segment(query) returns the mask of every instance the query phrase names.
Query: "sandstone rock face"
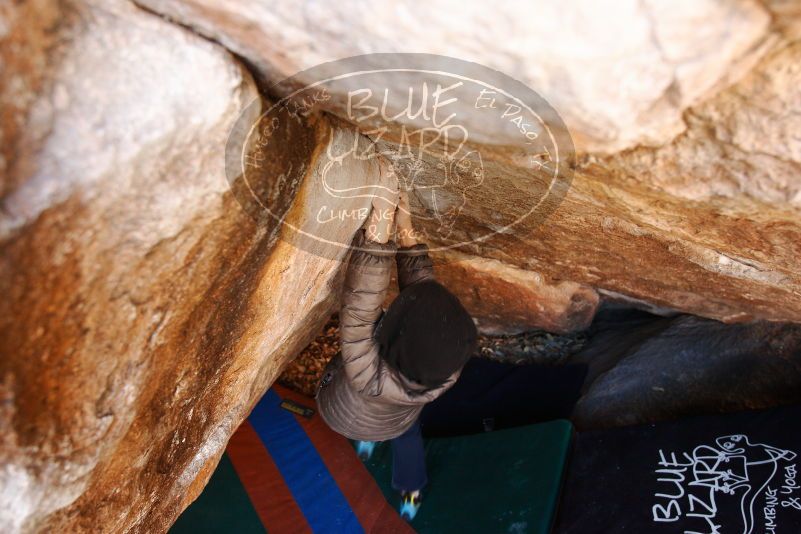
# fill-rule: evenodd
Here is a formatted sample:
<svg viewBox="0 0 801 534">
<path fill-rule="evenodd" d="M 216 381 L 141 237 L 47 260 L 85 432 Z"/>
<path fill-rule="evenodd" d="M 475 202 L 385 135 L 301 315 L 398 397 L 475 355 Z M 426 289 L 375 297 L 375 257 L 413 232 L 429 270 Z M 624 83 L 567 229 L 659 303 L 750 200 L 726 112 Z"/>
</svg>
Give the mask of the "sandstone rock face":
<svg viewBox="0 0 801 534">
<path fill-rule="evenodd" d="M 799 13 L 785 2 L 678 2 L 662 8 L 658 2 L 589 4 L 568 9 L 505 3 L 489 13 L 484 6 L 455 6 L 446 1 L 428 3 L 424 13 L 404 1 L 371 10 L 341 2 L 336 9 L 308 8 L 297 2 L 255 2 L 243 11 L 234 1 L 186 0 L 138 0 L 140 4 L 175 19 L 244 56 L 265 82 L 336 57 L 377 51 L 410 50 L 446 54 L 482 63 L 514 75 L 541 93 L 564 116 L 578 150 L 578 163 L 568 194 L 545 224 L 518 225 L 514 232 L 460 252 L 539 273 L 549 284 L 570 281 L 633 300 L 731 322 L 757 319 L 801 321 L 801 274 L 795 260 L 801 252 L 799 141 L 796 134 L 799 69 L 796 22 Z M 481 138 L 481 121 L 477 121 L 486 165 L 493 156 L 495 193 L 468 200 L 457 228 L 463 238 L 487 228 L 488 214 L 509 212 L 516 202 L 521 170 L 490 142 L 499 132 L 489 131 Z M 780 15 L 772 25 L 770 8 Z M 441 32 L 430 32 L 432 20 Z"/>
<path fill-rule="evenodd" d="M 557 333 L 570 333 L 587 328 L 595 314 L 599 301 L 598 293 L 590 287 L 566 281 L 555 284 L 546 284 L 538 273 L 510 267 L 494 260 L 477 258 L 461 259 L 447 255 L 448 263 L 437 267 L 438 279 L 445 285 L 452 288 L 474 318 L 480 331 L 487 334 L 515 334 L 538 328 Z"/>
<path fill-rule="evenodd" d="M 453 291 L 472 316 L 480 332 L 489 335 L 510 335 L 537 329 L 558 333 L 576 332 L 585 329 L 590 325 L 600 302 L 599 294 L 590 287 L 566 281 L 553 284 L 548 282 L 539 273 L 516 268 L 494 260 L 448 252 L 438 254 L 435 270 L 438 281 Z M 387 307 L 397 295 L 397 288 L 393 284 L 385 303 Z"/>
<path fill-rule="evenodd" d="M 377 170 L 370 160 L 347 159 L 331 165 L 333 155 L 365 140 L 338 106 L 282 124 L 264 145 L 250 146 L 253 180 L 243 180 L 224 150 L 238 117 L 255 118 L 257 85 L 277 98 L 284 95 L 271 84 L 297 71 L 344 56 L 381 51 L 414 51 L 454 56 L 504 71 L 540 92 L 566 120 L 576 146 L 571 187 L 546 221 L 524 222 L 490 241 L 440 251 L 435 221 L 425 219 L 426 202 L 417 198 L 411 207 L 437 252 L 439 277 L 465 301 L 485 331 L 506 332 L 538 327 L 567 332 L 585 327 L 602 296 L 734 322 L 759 319 L 801 322 L 801 145 L 799 127 L 801 10 L 791 1 L 583 2 L 552 7 L 520 1 L 493 5 L 435 0 L 424 5 L 408 0 L 369 6 L 345 0 L 329 6 L 291 1 L 174 0 L 78 0 L 35 0 L 0 4 L 0 288 L 4 297 L 0 310 L 0 531 L 163 531 L 204 486 L 228 438 L 256 400 L 335 308 L 341 261 L 360 220 L 349 216 L 320 229 L 320 212 L 356 213 L 370 202 L 358 195 L 321 205 L 322 193 L 332 182 L 370 189 Z M 475 115 L 468 116 L 494 189 L 467 197 L 452 238 L 468 241 L 517 209 L 527 174 L 504 132 Z M 245 203 L 241 192 L 254 187 L 274 217 L 264 216 L 265 206 Z M 421 183 L 437 181 L 437 170 L 429 165 Z M 302 240 L 311 227 L 318 239 Z"/>
<path fill-rule="evenodd" d="M 285 76 L 333 59 L 375 52 L 425 52 L 457 57 L 481 63 L 510 74 L 542 93 L 566 118 L 582 149 L 613 152 L 642 144 L 661 145 L 683 130 L 682 111 L 730 80 L 738 78 L 762 53 L 762 46 L 768 38 L 769 13 L 756 1 L 725 2 L 712 0 L 663 3 L 655 1 L 573 2 L 568 10 L 560 4 L 535 4 L 521 0 L 490 6 L 453 0 L 437 0 L 422 6 L 413 0 L 400 0 L 369 7 L 352 0 L 326 6 L 289 0 L 251 2 L 245 10 L 237 0 L 136 0 L 140 4 L 189 25 L 248 59 L 268 79 Z"/>
<path fill-rule="evenodd" d="M 37 1 L 3 8 L 2 145 L 4 149 L 0 337 L 1 444 L 0 449 L 0 530 L 56 532 L 164 532 L 180 511 L 200 492 L 230 436 L 286 362 L 300 350 L 332 311 L 344 248 L 317 254 L 291 246 L 276 223 L 256 224 L 234 199 L 225 176 L 223 150 L 234 121 L 257 95 L 252 79 L 223 49 L 126 3 Z M 293 139 L 294 149 L 264 155 L 272 160 L 292 159 L 309 177 L 297 187 L 297 196 L 314 199 L 326 145 L 352 142 L 354 134 L 319 121 L 300 132 L 280 131 L 274 135 Z M 275 203 L 274 210 L 302 227 L 317 207 L 313 201 L 293 204 L 289 195 Z M 376 168 L 352 163 L 334 171 L 355 184 L 368 183 Z M 359 223 L 345 221 L 330 238 L 348 244 Z M 359 198 L 343 206 L 354 210 L 369 202 Z"/>
</svg>

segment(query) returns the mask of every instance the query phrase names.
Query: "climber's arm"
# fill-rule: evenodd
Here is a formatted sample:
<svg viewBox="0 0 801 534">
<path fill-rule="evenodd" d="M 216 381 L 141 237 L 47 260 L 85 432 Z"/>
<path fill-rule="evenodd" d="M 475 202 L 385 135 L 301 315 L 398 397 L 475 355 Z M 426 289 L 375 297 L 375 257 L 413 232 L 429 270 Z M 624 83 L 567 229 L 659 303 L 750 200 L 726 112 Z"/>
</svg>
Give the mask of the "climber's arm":
<svg viewBox="0 0 801 534">
<path fill-rule="evenodd" d="M 392 258 L 397 250 L 394 242 L 379 243 L 365 238 L 365 231 L 360 230 L 353 244 L 354 248 L 347 270 L 340 313 L 341 352 L 345 370 L 349 380 L 356 390 L 366 394 L 375 394 L 370 389 L 378 370 L 379 349 L 373 335 L 375 326 L 380 317 L 390 279 Z"/>
<path fill-rule="evenodd" d="M 341 352 L 345 371 L 350 382 L 356 390 L 366 394 L 378 394 L 370 388 L 378 384 L 377 377 L 379 361 L 379 348 L 373 336 L 375 326 L 381 315 L 390 279 L 392 259 L 396 251 L 396 244 L 390 240 L 397 202 L 397 182 L 387 170 L 385 162 L 379 162 L 380 170 L 376 193 L 372 202 L 372 209 L 363 229 L 358 231 L 353 243 L 351 255 L 345 278 L 340 319 Z"/>
<path fill-rule="evenodd" d="M 416 232 L 413 227 L 410 214 L 407 193 L 401 193 L 396 218 L 397 229 L 396 233 L 399 249 L 396 257 L 399 289 L 402 290 L 409 285 L 434 279 L 433 264 L 428 254 L 428 246 L 418 241 Z"/>
</svg>

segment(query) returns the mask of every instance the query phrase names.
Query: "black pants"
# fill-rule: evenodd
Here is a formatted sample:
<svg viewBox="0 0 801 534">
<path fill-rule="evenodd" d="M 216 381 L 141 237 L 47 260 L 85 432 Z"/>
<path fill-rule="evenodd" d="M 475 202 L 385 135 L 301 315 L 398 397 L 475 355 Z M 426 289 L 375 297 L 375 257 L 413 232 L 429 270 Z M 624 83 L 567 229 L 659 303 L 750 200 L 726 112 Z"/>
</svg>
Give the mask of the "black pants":
<svg viewBox="0 0 801 534">
<path fill-rule="evenodd" d="M 420 490 L 426 485 L 427 481 L 425 454 L 419 419 L 404 433 L 391 441 L 393 456 L 393 472 L 392 485 L 395 490 L 408 492 Z"/>
</svg>

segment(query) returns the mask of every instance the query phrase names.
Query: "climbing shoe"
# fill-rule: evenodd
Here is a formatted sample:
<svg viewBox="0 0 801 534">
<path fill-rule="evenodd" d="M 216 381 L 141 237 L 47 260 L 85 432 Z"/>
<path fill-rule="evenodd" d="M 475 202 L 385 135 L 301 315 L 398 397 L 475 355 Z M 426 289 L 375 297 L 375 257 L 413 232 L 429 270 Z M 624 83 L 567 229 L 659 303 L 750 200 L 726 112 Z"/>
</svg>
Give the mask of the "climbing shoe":
<svg viewBox="0 0 801 534">
<path fill-rule="evenodd" d="M 417 514 L 420 508 L 422 500 L 421 492 L 419 490 L 412 492 L 401 492 L 401 503 L 399 511 L 401 518 L 408 522 L 411 522 Z"/>
<path fill-rule="evenodd" d="M 376 446 L 376 442 L 368 441 L 357 441 L 357 454 L 360 459 L 365 462 L 369 460 L 372 455 L 374 450 Z"/>
</svg>

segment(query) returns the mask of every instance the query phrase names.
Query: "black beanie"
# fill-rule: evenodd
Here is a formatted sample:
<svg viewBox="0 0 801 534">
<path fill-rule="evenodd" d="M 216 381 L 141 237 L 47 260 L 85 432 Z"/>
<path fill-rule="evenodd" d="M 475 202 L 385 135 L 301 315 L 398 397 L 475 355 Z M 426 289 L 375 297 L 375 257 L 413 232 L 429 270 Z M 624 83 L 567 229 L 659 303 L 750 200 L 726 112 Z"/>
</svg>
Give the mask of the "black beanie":
<svg viewBox="0 0 801 534">
<path fill-rule="evenodd" d="M 436 281 L 425 281 L 406 287 L 392 303 L 380 322 L 376 335 L 382 358 L 406 377 L 429 388 L 435 388 L 441 385 L 455 372 L 464 366 L 475 350 L 477 341 L 476 328 L 470 316 L 456 297 Z"/>
</svg>

